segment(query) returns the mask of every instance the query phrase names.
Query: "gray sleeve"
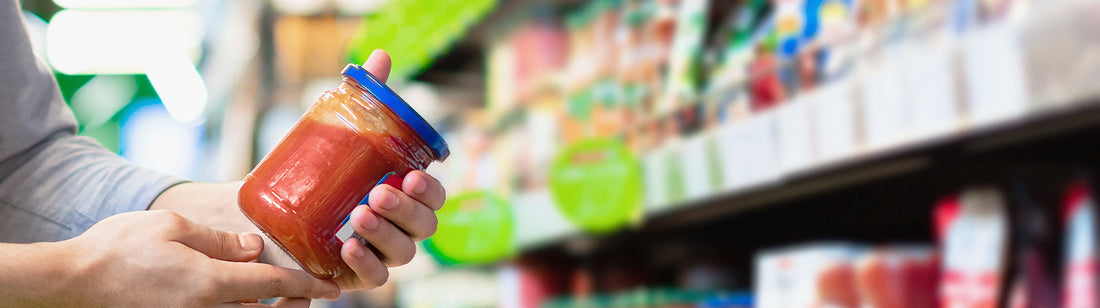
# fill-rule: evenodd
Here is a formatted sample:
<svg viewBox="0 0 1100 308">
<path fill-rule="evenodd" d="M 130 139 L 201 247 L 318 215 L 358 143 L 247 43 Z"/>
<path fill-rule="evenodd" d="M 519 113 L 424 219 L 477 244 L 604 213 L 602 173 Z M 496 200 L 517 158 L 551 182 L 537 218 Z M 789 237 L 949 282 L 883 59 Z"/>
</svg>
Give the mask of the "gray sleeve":
<svg viewBox="0 0 1100 308">
<path fill-rule="evenodd" d="M 183 180 L 131 165 L 89 138 L 75 136 L 76 121 L 61 97 L 56 81 L 49 69 L 34 56 L 17 1 L 0 0 L 0 242 L 29 242 L 62 240 L 80 234 L 97 221 L 117 213 L 146 209 L 161 192 Z"/>
</svg>

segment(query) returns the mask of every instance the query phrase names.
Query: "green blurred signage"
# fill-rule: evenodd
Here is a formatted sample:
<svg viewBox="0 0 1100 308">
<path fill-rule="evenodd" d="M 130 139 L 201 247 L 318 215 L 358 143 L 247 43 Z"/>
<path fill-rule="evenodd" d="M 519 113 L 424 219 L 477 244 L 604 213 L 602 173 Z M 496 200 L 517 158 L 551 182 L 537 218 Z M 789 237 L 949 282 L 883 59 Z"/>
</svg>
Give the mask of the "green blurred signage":
<svg viewBox="0 0 1100 308">
<path fill-rule="evenodd" d="M 392 60 L 390 80 L 404 80 L 417 73 L 429 63 L 431 59 L 447 49 L 454 40 L 463 36 L 468 28 L 478 21 L 495 6 L 496 0 L 404 0 L 387 2 L 382 8 L 364 17 L 360 28 L 348 46 L 349 61 L 353 63 L 364 63 L 374 49 L 386 49 L 391 56 Z"/>
<path fill-rule="evenodd" d="M 550 191 L 556 205 L 565 218 L 583 230 L 595 233 L 604 233 L 612 231 L 641 218 L 642 210 L 642 172 L 639 164 L 626 147 L 616 140 L 606 139 L 589 139 L 577 143 L 567 148 L 555 158 L 550 171 Z"/>
<path fill-rule="evenodd" d="M 493 262 L 509 256 L 514 253 L 514 223 L 510 205 L 499 197 L 487 191 L 475 191 L 449 197 L 442 209 L 436 213 L 439 220 L 437 233 L 423 243 L 428 252 L 443 264 L 482 263 Z"/>
</svg>

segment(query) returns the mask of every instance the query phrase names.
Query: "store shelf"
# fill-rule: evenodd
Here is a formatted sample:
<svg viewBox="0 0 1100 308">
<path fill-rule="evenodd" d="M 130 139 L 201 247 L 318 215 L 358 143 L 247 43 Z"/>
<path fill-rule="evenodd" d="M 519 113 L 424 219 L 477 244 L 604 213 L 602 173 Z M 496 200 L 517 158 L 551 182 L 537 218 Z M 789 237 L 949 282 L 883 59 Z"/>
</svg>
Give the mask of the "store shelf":
<svg viewBox="0 0 1100 308">
<path fill-rule="evenodd" d="M 708 225 L 754 210 L 765 210 L 829 194 L 856 192 L 864 187 L 883 182 L 913 184 L 914 195 L 925 195 L 926 190 L 944 193 L 958 187 L 977 182 L 990 182 L 1005 178 L 1005 174 L 998 172 L 999 166 L 1022 156 L 1033 158 L 1045 156 L 1050 160 L 1088 162 L 1090 156 L 1100 155 L 1100 144 L 1090 137 L 1100 133 L 1100 99 L 1094 98 L 959 132 L 911 142 L 787 174 L 779 180 L 738 190 L 719 193 L 699 199 L 672 205 L 661 211 L 648 213 L 640 225 L 611 235 L 597 236 L 576 233 L 524 247 L 523 254 L 557 253 L 561 252 L 583 255 L 591 252 L 597 241 L 606 246 L 609 241 Z M 1013 168 L 1013 173 L 1027 173 L 1019 168 Z M 785 212 L 799 209 L 784 208 Z"/>
<path fill-rule="evenodd" d="M 769 75 L 802 74 L 802 56 L 819 56 L 807 50 L 762 64 L 753 60 L 723 62 L 709 58 L 732 47 L 705 41 L 703 66 L 730 65 L 726 70 L 703 71 L 697 92 L 662 108 L 647 109 L 646 102 L 660 106 L 663 96 L 640 102 L 626 99 L 639 81 L 624 73 L 586 73 L 580 60 L 550 70 L 532 59 L 509 59 L 496 68 L 491 56 L 486 57 L 486 75 L 520 76 L 503 82 L 487 76 L 488 93 L 496 86 L 508 90 L 506 103 L 480 110 L 492 115 L 524 115 L 510 125 L 497 125 L 478 136 L 504 146 L 470 154 L 470 162 L 495 161 L 507 176 L 485 177 L 456 189 L 497 189 L 513 205 L 517 253 L 513 258 L 455 270 L 495 273 L 521 290 L 501 290 L 502 298 L 523 297 L 529 305 L 585 307 L 602 299 L 661 297 L 670 290 L 759 294 L 761 260 L 790 251 L 839 248 L 865 251 L 843 258 L 851 266 L 875 250 L 914 246 L 941 258 L 946 250 L 938 205 L 944 200 L 987 186 L 1003 194 L 1005 211 L 1031 207 L 1056 214 L 1066 187 L 1100 168 L 1100 92 L 1092 86 L 1100 75 L 1100 59 L 1086 53 L 1097 48 L 1095 26 L 1084 8 L 1096 9 L 1094 4 L 1035 5 L 1000 17 L 974 16 L 958 25 L 950 14 L 975 13 L 946 3 L 891 17 L 895 20 L 819 42 L 843 67 L 815 77 L 798 76 L 794 82 Z M 553 200 L 547 184 L 526 177 L 547 177 L 549 161 L 572 143 L 592 137 L 621 140 L 642 165 L 644 198 L 641 218 L 611 233 L 588 233 Z M 562 13 L 551 22 L 561 22 L 586 8 L 584 1 L 524 0 L 500 5 L 459 44 L 506 58 L 536 49 L 524 34 L 555 42 L 518 27 L 542 21 L 532 7 L 549 6 Z M 610 129 L 575 128 L 604 121 L 589 113 L 569 114 L 577 108 L 607 112 L 630 102 L 643 106 Z M 607 91 L 619 91 L 605 110 L 583 104 L 596 89 Z M 784 93 L 768 98 L 755 82 L 774 77 Z M 711 1 L 711 17 L 732 13 L 726 5 Z M 1025 227 L 1013 220 L 1003 237 L 1015 237 Z M 570 49 L 569 59 L 601 56 Z M 791 279 L 817 279 L 799 268 Z M 707 36 L 720 27 L 723 19 L 708 22 Z M 570 84 L 598 74 L 590 84 Z M 524 125 L 528 121 L 541 125 L 537 131 Z M 1037 202 L 1021 206 L 1035 192 Z M 640 303 L 608 306 L 660 306 Z M 564 34 L 575 35 L 581 30 L 569 28 Z M 601 182 L 585 186 L 607 189 Z M 713 280 L 696 284 L 693 279 Z"/>
<path fill-rule="evenodd" d="M 789 174 L 777 183 L 735 192 L 715 195 L 708 198 L 675 206 L 676 210 L 651 216 L 647 224 L 656 227 L 689 223 L 728 214 L 758 206 L 764 206 L 831 190 L 838 190 L 868 182 L 912 172 L 941 167 L 945 161 L 955 162 L 974 158 L 1006 147 L 1034 145 L 1028 143 L 1042 139 L 1059 136 L 1076 131 L 1100 128 L 1100 101 L 1093 101 L 1056 110 L 1052 110 L 979 128 L 902 145 Z"/>
<path fill-rule="evenodd" d="M 641 223 L 613 235 L 595 236 L 574 232 L 521 245 L 522 254 L 535 254 L 547 251 L 569 251 L 583 253 L 594 245 L 584 243 L 617 238 L 621 234 L 653 232 L 711 223 L 754 210 L 764 210 L 828 194 L 841 194 L 878 182 L 892 180 L 909 185 L 923 185 L 927 182 L 940 182 L 944 193 L 983 179 L 971 177 L 943 181 L 930 176 L 907 182 L 900 180 L 917 174 L 942 173 L 949 168 L 963 168 L 969 171 L 987 171 L 979 168 L 995 168 L 982 163 L 982 159 L 1011 151 L 1005 149 L 1024 150 L 1041 149 L 1052 145 L 1049 140 L 1097 130 L 1100 126 L 1100 100 L 1094 91 L 1080 86 L 1081 80 L 1070 80 L 1078 88 L 1059 88 L 1055 98 L 1046 95 L 1051 87 L 1048 76 L 1028 76 L 1023 83 L 1030 89 L 1012 100 L 1015 110 L 1001 115 L 986 117 L 1005 110 L 971 110 L 972 114 L 951 114 L 958 121 L 949 129 L 869 149 L 861 141 L 858 149 L 827 159 L 815 157 L 808 167 L 776 171 L 776 175 L 753 180 L 736 187 L 727 187 L 701 197 L 648 207 Z M 977 29 L 954 40 L 944 49 L 921 46 L 930 50 L 950 50 L 949 57 L 973 61 L 977 51 L 1022 45 L 1012 57 L 1021 57 L 1020 74 L 1070 69 L 1072 61 L 1037 61 L 1036 57 L 1050 51 L 1040 41 L 1035 29 L 1042 27 L 1042 33 L 1069 33 L 1054 41 L 1063 42 L 1073 35 L 1092 37 L 1095 33 L 1076 31 L 1083 27 L 1073 19 L 1065 6 L 1033 14 L 1029 20 L 1010 25 L 1002 24 Z M 982 83 L 973 83 L 974 70 L 982 68 L 969 63 L 953 63 L 947 72 L 970 69 L 972 73 L 950 76 L 959 79 L 955 95 L 960 97 L 962 108 L 991 108 L 988 83 L 977 104 L 973 97 L 975 90 L 963 87 L 980 87 Z M 875 75 L 862 75 L 841 82 L 870 87 Z M 856 99 L 852 113 L 861 113 L 868 102 Z M 977 73 L 978 77 L 1004 73 L 1000 70 Z M 1003 52 L 989 57 L 1007 56 Z M 859 138 L 868 138 L 861 130 Z"/>
</svg>

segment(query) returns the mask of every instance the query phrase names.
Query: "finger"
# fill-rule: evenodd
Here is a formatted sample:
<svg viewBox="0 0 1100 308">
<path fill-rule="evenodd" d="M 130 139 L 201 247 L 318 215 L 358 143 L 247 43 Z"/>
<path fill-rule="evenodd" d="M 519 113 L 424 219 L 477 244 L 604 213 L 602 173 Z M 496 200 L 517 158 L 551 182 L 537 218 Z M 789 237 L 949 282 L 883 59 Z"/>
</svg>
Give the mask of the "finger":
<svg viewBox="0 0 1100 308">
<path fill-rule="evenodd" d="M 381 253 L 380 259 L 386 266 L 397 266 L 406 264 L 412 260 L 416 250 L 413 240 L 390 222 L 380 216 L 367 206 L 359 206 L 352 212 L 350 221 L 357 233 Z"/>
<path fill-rule="evenodd" d="M 223 303 L 221 304 L 216 306 L 216 307 L 223 308 L 230 308 L 251 307 L 249 308 L 256 307 L 272 307 L 269 305 L 257 303 Z"/>
<path fill-rule="evenodd" d="M 389 273 L 386 267 L 374 253 L 353 239 L 344 242 L 341 251 L 342 258 L 357 275 L 359 283 L 350 287 L 357 288 L 372 288 L 380 286 L 385 283 L 388 278 Z"/>
<path fill-rule="evenodd" d="M 272 306 L 282 308 L 306 308 L 310 307 L 311 300 L 307 298 L 296 298 L 284 297 L 279 300 Z"/>
<path fill-rule="evenodd" d="M 386 83 L 391 67 L 391 60 L 387 52 L 381 49 L 374 49 L 363 66 L 382 83 Z"/>
<path fill-rule="evenodd" d="M 438 221 L 434 212 L 427 206 L 413 199 L 397 189 L 387 185 L 380 185 L 372 189 L 368 200 L 370 208 L 376 213 L 390 221 L 403 230 L 414 240 L 419 241 L 427 238 L 436 232 Z"/>
<path fill-rule="evenodd" d="M 248 263 L 213 261 L 217 272 L 221 274 L 218 280 L 219 300 L 226 301 L 237 301 L 247 299 L 260 299 L 282 297 L 295 297 L 336 299 L 339 295 L 339 288 L 330 281 L 318 279 L 303 271 L 290 269 L 259 263 Z"/>
<path fill-rule="evenodd" d="M 237 233 L 219 230 L 206 226 L 194 223 L 173 212 L 167 212 L 166 220 L 169 225 L 170 238 L 212 258 L 229 261 L 244 262 L 256 259 L 264 247 L 262 237 L 254 233 Z"/>
<path fill-rule="evenodd" d="M 433 210 L 439 210 L 443 205 L 446 195 L 445 190 L 441 183 L 435 178 L 425 172 L 418 170 L 414 170 L 405 175 L 402 185 L 403 190 L 407 195 L 427 206 Z"/>
</svg>

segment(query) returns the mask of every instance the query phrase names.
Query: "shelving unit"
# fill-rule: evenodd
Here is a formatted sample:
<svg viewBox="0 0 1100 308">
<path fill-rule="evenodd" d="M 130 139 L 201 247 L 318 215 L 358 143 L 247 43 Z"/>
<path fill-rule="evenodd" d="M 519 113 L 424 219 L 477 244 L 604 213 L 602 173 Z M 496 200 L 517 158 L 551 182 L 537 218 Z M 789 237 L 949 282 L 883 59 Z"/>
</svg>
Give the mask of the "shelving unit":
<svg viewBox="0 0 1100 308">
<path fill-rule="evenodd" d="M 1066 181 L 1083 168 L 1091 167 L 1100 162 L 1100 141 L 1093 137 L 1100 132 L 1100 100 L 1085 103 L 955 135 L 932 139 L 793 174 L 780 181 L 749 189 L 720 194 L 674 206 L 666 211 L 648 215 L 644 223 L 636 227 L 608 237 L 597 237 L 579 234 L 530 248 L 525 253 L 538 254 L 560 251 L 581 256 L 592 250 L 574 250 L 577 241 L 613 241 L 632 236 L 689 229 L 696 225 L 713 224 L 747 215 L 773 211 L 786 212 L 810 209 L 828 201 L 846 200 L 866 204 L 884 202 L 884 209 L 904 209 L 907 204 L 889 205 L 891 199 L 906 200 L 902 203 L 918 203 L 921 210 L 916 216 L 928 216 L 927 210 L 938 196 L 949 193 L 967 184 L 1000 182 L 1015 174 L 1022 176 L 1050 173 L 1051 177 Z M 818 212 L 825 218 L 844 215 Z M 587 248 L 601 245 L 581 244 Z M 856 221 L 864 221 L 856 218 L 847 218 Z"/>
<path fill-rule="evenodd" d="M 806 242 L 883 244 L 930 243 L 935 241 L 932 212 L 937 199 L 969 185 L 989 183 L 1008 186 L 1015 180 L 1027 181 L 1047 207 L 1058 205 L 1061 191 L 1085 170 L 1099 170 L 1100 144 L 1095 136 L 1100 133 L 1100 106 L 1093 102 L 970 133 L 932 141 L 802 173 L 769 186 L 713 197 L 682 205 L 673 210 L 648 217 L 642 225 L 608 236 L 575 235 L 530 248 L 520 255 L 518 264 L 528 272 L 543 273 L 543 287 L 554 293 L 567 292 L 574 276 L 545 274 L 584 271 L 594 280 L 594 288 L 606 292 L 632 292 L 631 285 L 682 285 L 682 272 L 688 268 L 721 263 L 720 274 L 730 279 L 726 287 L 745 290 L 753 287 L 753 257 L 761 250 Z M 622 285 L 606 281 L 626 272 L 647 274 Z"/>
<path fill-rule="evenodd" d="M 961 124 L 942 132 L 924 135 L 873 149 L 860 148 L 835 159 L 814 161 L 809 167 L 783 171 L 772 177 L 734 187 L 723 187 L 707 195 L 647 208 L 641 221 L 609 234 L 593 235 L 576 230 L 565 232 L 558 230 L 538 240 L 521 243 L 516 258 L 495 264 L 464 268 L 476 272 L 508 272 L 507 277 L 521 281 L 523 295 L 542 300 L 566 293 L 584 297 L 596 293 L 627 293 L 645 289 L 690 284 L 691 271 L 702 270 L 724 280 L 714 283 L 728 290 L 750 291 L 754 286 L 753 260 L 761 250 L 818 241 L 890 246 L 899 243 L 936 243 L 934 205 L 943 197 L 975 185 L 988 184 L 1009 188 L 1023 182 L 1045 208 L 1056 212 L 1062 193 L 1070 181 L 1100 174 L 1100 116 L 1100 95 L 1079 78 L 1099 78 L 1100 72 L 1078 73 L 1058 95 L 1049 95 L 1053 82 L 1030 80 L 1025 109 L 1020 114 L 988 121 L 960 118 Z M 1016 31 L 1024 43 L 1044 42 L 1041 33 L 1051 33 L 1050 21 L 1064 17 L 1061 30 L 1074 34 L 1056 33 L 1057 37 L 1078 36 L 1095 38 L 1096 33 L 1085 29 L 1077 14 L 1068 14 L 1065 8 L 1045 11 L 1032 8 L 1030 20 Z M 487 29 L 499 28 L 508 15 L 530 5 L 575 6 L 576 1 L 522 1 L 500 7 L 475 29 L 469 39 L 484 45 Z M 1025 46 L 1021 49 L 1027 75 L 1067 70 L 1068 60 L 1043 60 L 1049 46 Z M 953 71 L 959 97 L 966 96 L 966 75 Z M 865 115 L 861 107 L 870 102 L 855 100 L 855 120 Z M 975 41 L 961 41 L 951 51 L 957 54 Z M 851 77 L 842 82 L 864 82 Z M 952 71 L 965 65 L 953 63 Z"/>
</svg>

